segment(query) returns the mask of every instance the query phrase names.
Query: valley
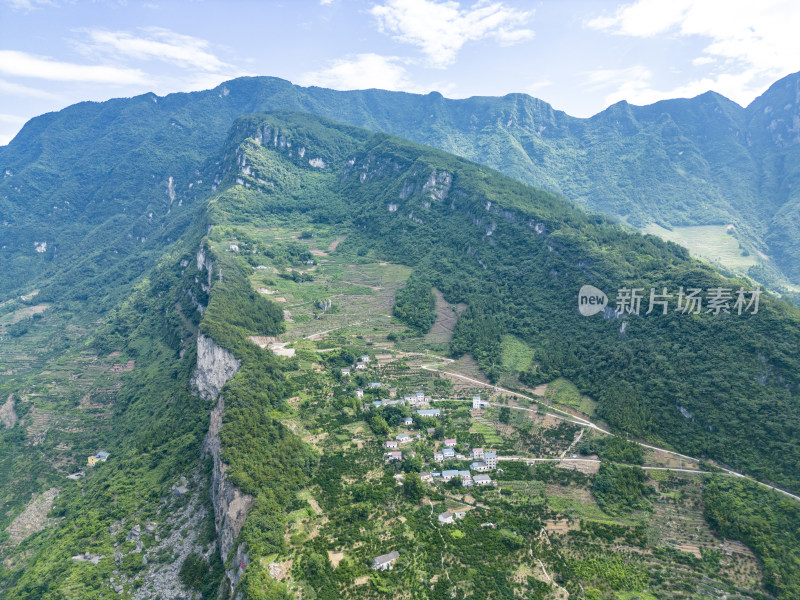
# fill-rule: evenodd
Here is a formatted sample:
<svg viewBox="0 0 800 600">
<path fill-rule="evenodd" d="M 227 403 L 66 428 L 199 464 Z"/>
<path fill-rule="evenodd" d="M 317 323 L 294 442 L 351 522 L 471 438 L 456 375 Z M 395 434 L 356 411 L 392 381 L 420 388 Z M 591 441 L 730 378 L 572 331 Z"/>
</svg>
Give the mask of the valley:
<svg viewBox="0 0 800 600">
<path fill-rule="evenodd" d="M 576 310 L 576 291 L 588 280 L 609 291 L 622 286 L 748 286 L 746 278 L 728 279 L 675 245 L 629 231 L 560 197 L 435 149 L 306 114 L 277 112 L 242 116 L 234 122 L 225 141 L 192 177 L 197 185 L 170 198 L 159 243 L 117 262 L 118 241 L 99 241 L 89 286 L 68 279 L 86 266 L 79 260 L 64 272 L 34 271 L 27 289 L 0 306 L 3 420 L 0 442 L 4 509 L 0 539 L 0 593 L 20 598 L 227 598 L 231 599 L 348 598 L 792 598 L 797 590 L 798 480 L 797 403 L 800 311 L 765 293 L 758 314 L 606 314 L 584 317 Z M 108 459 L 89 467 L 88 457 L 107 450 Z"/>
</svg>

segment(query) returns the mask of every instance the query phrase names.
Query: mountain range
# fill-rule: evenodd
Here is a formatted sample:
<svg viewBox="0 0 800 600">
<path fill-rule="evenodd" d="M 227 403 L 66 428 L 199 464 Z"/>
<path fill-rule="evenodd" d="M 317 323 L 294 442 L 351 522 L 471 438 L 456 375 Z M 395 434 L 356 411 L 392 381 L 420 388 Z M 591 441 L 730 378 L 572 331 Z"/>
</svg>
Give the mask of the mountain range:
<svg viewBox="0 0 800 600">
<path fill-rule="evenodd" d="M 792 239 L 796 77 L 791 75 L 745 109 L 714 94 L 642 107 L 619 104 L 590 119 L 574 119 L 526 95 L 458 100 L 381 91 L 347 92 L 298 87 L 274 78 L 239 78 L 210 91 L 79 104 L 32 120 L 0 154 L 2 235 L 0 285 L 0 480 L 2 484 L 0 593 L 19 598 L 281 598 L 476 597 L 797 597 L 799 484 L 800 310 L 753 283 L 781 284 L 799 272 Z M 755 274 L 721 273 L 674 243 L 635 231 L 652 223 L 664 228 L 728 224 L 742 248 L 765 254 Z M 468 453 L 486 446 L 501 455 L 494 487 L 462 491 Z M 454 445 L 454 485 L 422 484 L 437 468 L 435 452 Z M 579 290 L 587 284 L 609 297 L 607 309 L 583 317 Z M 421 414 L 390 399 L 420 390 L 438 410 Z M 416 436 L 398 462 L 383 450 L 411 429 Z M 703 290 L 705 304 L 695 312 L 683 304 L 691 290 Z M 459 516 L 458 528 L 441 529 L 435 513 Z M 641 292 L 641 310 L 621 300 L 625 290 Z M 375 569 L 378 559 L 399 560 L 392 572 Z M 730 552 L 728 537 L 744 545 Z"/>
<path fill-rule="evenodd" d="M 368 129 L 394 134 L 468 158 L 538 187 L 556 191 L 582 205 L 642 228 L 652 223 L 663 228 L 704 225 L 732 225 L 740 247 L 758 260 L 742 270 L 773 289 L 791 290 L 800 277 L 800 262 L 794 242 L 798 225 L 797 206 L 798 74 L 782 79 L 744 109 L 712 91 L 692 99 L 669 100 L 640 108 L 621 102 L 588 119 L 573 118 L 542 101 L 522 94 L 449 100 L 434 92 L 425 96 L 377 90 L 341 92 L 319 88 L 304 88 L 276 78 L 241 78 L 204 92 L 158 97 L 152 94 L 101 103 L 83 103 L 32 120 L 0 154 L 3 169 L 4 259 L 12 266 L 3 273 L 5 287 L 14 283 L 15 272 L 34 273 L 53 254 L 34 252 L 50 236 L 50 253 L 79 248 L 69 234 L 71 223 L 89 217 L 80 228 L 94 227 L 105 210 L 85 212 L 98 201 L 116 215 L 113 227 L 137 240 L 161 235 L 173 218 L 167 216 L 170 196 L 191 196 L 196 172 L 222 140 L 237 115 L 281 108 L 309 112 Z M 30 213 L 47 217 L 51 230 L 41 220 L 29 222 Z M 72 197 L 82 178 L 91 183 L 81 187 L 82 198 Z M 182 150 L 164 157 L 164 144 Z M 149 176 L 137 178 L 132 169 L 144 169 Z M 134 194 L 138 200 L 127 208 Z"/>
</svg>

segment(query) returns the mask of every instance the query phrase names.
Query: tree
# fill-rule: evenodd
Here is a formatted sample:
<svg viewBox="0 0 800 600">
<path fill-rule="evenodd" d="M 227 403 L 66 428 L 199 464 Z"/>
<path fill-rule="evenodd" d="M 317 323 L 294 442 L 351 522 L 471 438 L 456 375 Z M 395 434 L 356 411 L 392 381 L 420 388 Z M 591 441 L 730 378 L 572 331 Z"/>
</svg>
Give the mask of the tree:
<svg viewBox="0 0 800 600">
<path fill-rule="evenodd" d="M 414 503 L 418 503 L 425 494 L 425 488 L 418 473 L 412 471 L 405 474 L 403 481 L 403 492 L 410 502 Z"/>
<path fill-rule="evenodd" d="M 391 431 L 385 419 L 381 415 L 375 414 L 369 418 L 369 424 L 373 432 L 378 436 L 383 436 L 387 435 Z"/>
</svg>

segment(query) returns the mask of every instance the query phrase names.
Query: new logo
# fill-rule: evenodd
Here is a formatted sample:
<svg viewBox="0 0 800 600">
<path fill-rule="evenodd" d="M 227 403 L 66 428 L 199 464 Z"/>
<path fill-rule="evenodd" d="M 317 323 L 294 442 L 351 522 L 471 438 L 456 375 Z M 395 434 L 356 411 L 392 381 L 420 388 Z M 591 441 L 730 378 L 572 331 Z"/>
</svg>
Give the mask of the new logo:
<svg viewBox="0 0 800 600">
<path fill-rule="evenodd" d="M 579 312 L 584 316 L 591 316 L 603 311 L 608 303 L 608 298 L 602 290 L 590 285 L 583 285 L 579 291 L 578 298 L 579 305 L 578 306 Z"/>
</svg>

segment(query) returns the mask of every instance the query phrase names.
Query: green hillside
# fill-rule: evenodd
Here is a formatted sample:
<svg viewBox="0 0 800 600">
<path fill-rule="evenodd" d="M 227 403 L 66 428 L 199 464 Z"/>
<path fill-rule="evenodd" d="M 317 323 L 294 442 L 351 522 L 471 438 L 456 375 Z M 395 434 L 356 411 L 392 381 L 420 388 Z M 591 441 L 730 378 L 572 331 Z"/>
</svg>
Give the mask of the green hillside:
<svg viewBox="0 0 800 600">
<path fill-rule="evenodd" d="M 375 131 L 382 131 L 448 151 L 494 168 L 524 182 L 561 193 L 584 206 L 641 227 L 653 223 L 666 228 L 696 225 L 735 225 L 737 243 L 759 263 L 745 269 L 735 263 L 726 265 L 734 275 L 744 272 L 774 289 L 789 290 L 800 281 L 800 264 L 795 253 L 798 160 L 792 122 L 799 110 L 794 93 L 796 74 L 783 79 L 745 109 L 714 93 L 641 107 L 620 103 L 588 119 L 573 118 L 537 99 L 520 94 L 452 100 L 433 93 L 424 96 L 377 90 L 346 92 L 296 86 L 276 78 L 240 78 L 208 91 L 159 97 L 152 94 L 100 103 L 83 103 L 33 119 L 7 147 L 0 147 L 0 201 L 5 239 L 0 255 L 8 266 L 0 275 L 3 290 L 23 285 L 31 274 L 79 269 L 78 277 L 100 277 L 98 263 L 114 270 L 116 278 L 127 276 L 132 253 L 153 249 L 147 263 L 153 264 L 162 245 L 177 238 L 186 226 L 187 207 L 214 185 L 199 175 L 224 140 L 233 121 L 241 114 L 278 109 L 310 112 Z M 100 235 L 115 242 L 115 254 L 98 256 L 90 240 Z"/>
<path fill-rule="evenodd" d="M 0 593 L 19 598 L 173 597 L 177 593 L 244 598 L 512 598 L 580 597 L 600 598 L 720 596 L 792 598 L 798 591 L 795 501 L 757 486 L 738 487 L 714 465 L 727 466 L 797 492 L 800 310 L 764 294 L 757 314 L 600 314 L 585 318 L 577 311 L 579 287 L 590 283 L 614 297 L 618 288 L 750 288 L 749 281 L 726 279 L 676 245 L 631 232 L 563 198 L 444 152 L 307 114 L 279 112 L 238 117 L 222 135 L 207 135 L 235 111 L 170 127 L 182 138 L 160 146 L 160 126 L 145 127 L 163 102 L 148 96 L 120 104 L 105 133 L 127 124 L 135 107 L 143 132 L 117 146 L 109 136 L 105 158 L 73 148 L 71 160 L 53 161 L 57 146 L 28 132 L 3 151 L 16 153 L 15 194 L 5 198 L 19 226 L 7 290 L 40 291 L 2 304 L 2 357 L 16 356 L 0 379 L 0 398 L 9 398 L 18 421 L 0 430 L 4 507 Z M 472 447 L 495 449 L 502 460 L 488 487 L 422 481 L 422 472 L 468 469 Z M 201 337 L 215 342 L 212 365 L 237 363 L 217 400 L 199 391 L 196 372 Z M 560 394 L 539 394 L 533 388 L 555 381 L 620 435 L 660 445 L 654 452 L 590 426 L 585 417 L 552 404 Z M 399 397 L 421 390 L 438 400 L 439 418 L 416 413 L 406 405 L 373 406 L 392 388 Z M 108 178 L 92 171 L 64 206 L 81 205 L 69 218 L 55 211 L 52 194 L 103 164 Z M 383 442 L 410 429 L 419 432 L 400 463 L 386 462 Z M 45 183 L 24 212 L 21 197 L 48 160 L 65 180 Z M 228 481 L 227 498 L 242 494 L 239 529 L 220 505 L 219 480 Z M 44 232 L 59 241 L 29 256 L 19 250 L 27 236 Z M 437 465 L 431 457 L 447 437 L 463 455 Z M 51 127 L 73 127 L 86 143 L 97 136 L 63 115 L 50 116 Z M 372 559 L 396 549 L 400 556 L 391 572 L 371 569 Z M 55 487 L 55 500 L 34 520 L 35 499 Z M 85 457 L 102 448 L 112 453 L 108 461 L 88 469 Z M 471 413 L 473 395 L 492 397 L 492 405 Z M 170 160 L 147 151 L 173 144 L 179 149 Z M 759 523 L 789 532 L 764 540 Z M 450 525 L 436 520 L 446 511 L 466 513 Z M 508 361 L 509 339 L 527 360 Z M 749 544 L 729 551 L 722 534 Z M 436 327 L 447 333 L 428 343 L 424 334 Z M 520 393 L 490 383 L 513 380 Z M 24 530 L 21 514 L 39 528 Z M 80 467 L 85 477 L 65 479 Z"/>
</svg>

